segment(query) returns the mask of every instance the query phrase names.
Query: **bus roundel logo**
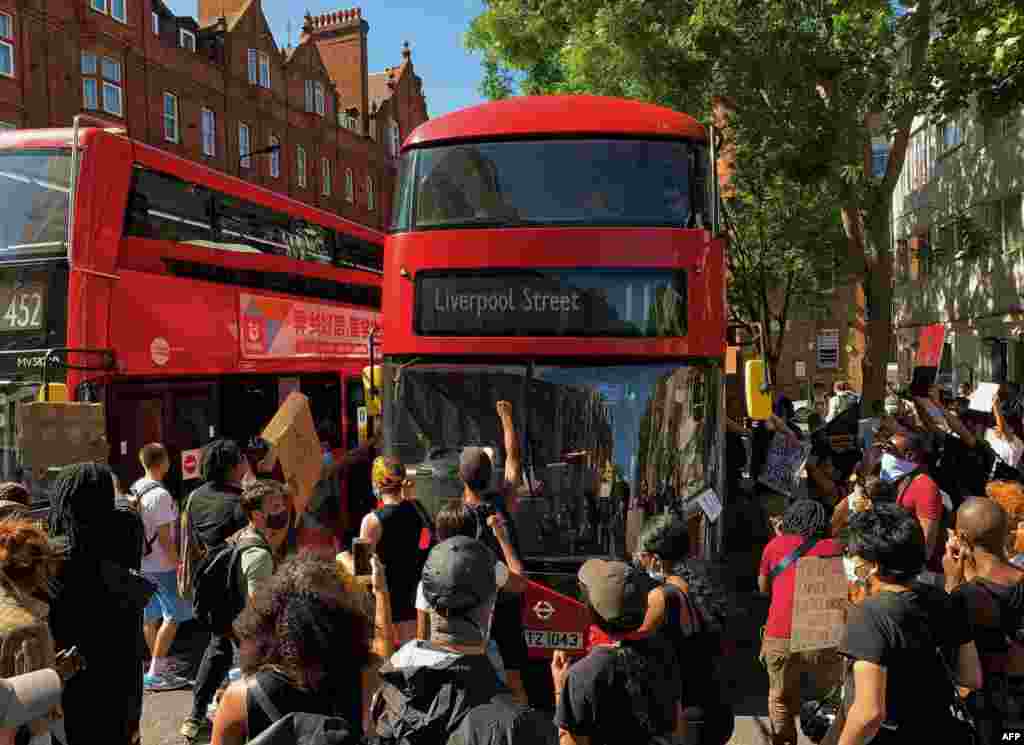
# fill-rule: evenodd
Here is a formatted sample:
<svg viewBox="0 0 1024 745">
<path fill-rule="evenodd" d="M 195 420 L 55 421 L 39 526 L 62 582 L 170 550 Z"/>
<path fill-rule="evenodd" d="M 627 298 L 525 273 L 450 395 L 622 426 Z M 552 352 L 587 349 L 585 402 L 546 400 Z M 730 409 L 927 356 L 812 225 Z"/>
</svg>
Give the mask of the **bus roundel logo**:
<svg viewBox="0 0 1024 745">
<path fill-rule="evenodd" d="M 553 606 L 548 601 L 540 601 L 534 605 L 533 610 L 538 619 L 542 621 L 547 621 L 553 616 L 555 611 Z"/>
</svg>

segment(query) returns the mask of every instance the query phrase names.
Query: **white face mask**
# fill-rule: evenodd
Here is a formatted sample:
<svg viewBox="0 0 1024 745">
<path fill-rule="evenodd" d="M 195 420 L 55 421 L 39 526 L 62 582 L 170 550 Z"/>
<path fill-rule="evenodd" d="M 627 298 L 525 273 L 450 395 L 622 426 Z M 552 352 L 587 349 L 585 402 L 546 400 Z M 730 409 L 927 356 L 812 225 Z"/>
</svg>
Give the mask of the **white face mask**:
<svg viewBox="0 0 1024 745">
<path fill-rule="evenodd" d="M 897 481 L 912 472 L 916 469 L 916 464 L 888 453 L 884 453 L 881 462 L 881 476 L 883 481 L 891 482 Z"/>
</svg>

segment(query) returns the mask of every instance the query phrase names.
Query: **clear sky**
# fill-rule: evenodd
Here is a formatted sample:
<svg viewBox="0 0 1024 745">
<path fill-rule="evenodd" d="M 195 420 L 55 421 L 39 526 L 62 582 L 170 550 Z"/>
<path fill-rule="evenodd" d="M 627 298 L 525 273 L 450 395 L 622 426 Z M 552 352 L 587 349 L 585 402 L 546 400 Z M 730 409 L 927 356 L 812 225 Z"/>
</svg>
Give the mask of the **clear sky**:
<svg viewBox="0 0 1024 745">
<path fill-rule="evenodd" d="M 409 40 L 415 71 L 423 80 L 429 114 L 433 117 L 482 102 L 477 87 L 481 77 L 480 58 L 467 52 L 462 45 L 462 36 L 472 19 L 483 10 L 483 0 L 421 0 L 417 2 L 355 3 L 333 2 L 329 0 L 307 0 L 303 3 L 284 0 L 262 0 L 264 10 L 279 47 L 288 43 L 288 25 L 290 20 L 292 44 L 296 43 L 301 32 L 304 13 L 307 9 L 313 15 L 360 6 L 364 19 L 369 23 L 368 48 L 370 72 L 382 71 L 386 67 L 400 64 L 402 43 Z M 196 16 L 197 0 L 169 0 L 167 4 L 175 14 Z"/>
</svg>

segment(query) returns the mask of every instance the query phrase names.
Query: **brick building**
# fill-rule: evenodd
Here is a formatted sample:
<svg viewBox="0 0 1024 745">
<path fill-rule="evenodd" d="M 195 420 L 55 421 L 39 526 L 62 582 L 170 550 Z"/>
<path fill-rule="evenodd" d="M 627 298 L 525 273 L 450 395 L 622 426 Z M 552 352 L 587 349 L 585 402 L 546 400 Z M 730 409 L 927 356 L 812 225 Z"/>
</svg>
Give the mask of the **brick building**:
<svg viewBox="0 0 1024 745">
<path fill-rule="evenodd" d="M 0 0 L 0 125 L 10 128 L 68 127 L 77 113 L 88 113 L 126 129 L 129 136 L 376 228 L 387 226 L 398 143 L 427 117 L 425 98 L 406 43 L 399 66 L 371 75 L 367 65 L 368 24 L 358 8 L 305 18 L 297 46 L 278 47 L 258 0 L 198 0 L 197 17 L 176 16 L 159 0 Z"/>
</svg>

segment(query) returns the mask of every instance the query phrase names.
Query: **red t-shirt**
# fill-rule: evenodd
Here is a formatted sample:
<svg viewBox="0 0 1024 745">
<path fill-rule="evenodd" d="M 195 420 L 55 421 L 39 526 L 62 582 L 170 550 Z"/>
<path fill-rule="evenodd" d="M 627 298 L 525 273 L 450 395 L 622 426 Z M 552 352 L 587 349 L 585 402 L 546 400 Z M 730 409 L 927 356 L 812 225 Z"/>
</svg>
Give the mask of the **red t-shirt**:
<svg viewBox="0 0 1024 745">
<path fill-rule="evenodd" d="M 923 518 L 940 522 L 944 513 L 944 507 L 940 489 L 934 480 L 926 474 L 922 474 L 914 478 L 913 482 L 907 487 L 897 501 L 900 506 L 914 514 L 919 520 Z M 934 572 L 942 572 L 942 559 L 945 549 L 945 536 L 940 535 L 932 555 L 927 562 L 927 568 Z"/>
<path fill-rule="evenodd" d="M 770 587 L 771 601 L 765 631 L 765 637 L 784 639 L 790 638 L 791 632 L 797 561 L 792 563 L 773 579 Z M 764 550 L 759 571 L 760 575 L 767 576 L 775 565 L 804 543 L 804 539 L 801 535 L 779 535 L 771 540 Z M 843 550 L 842 545 L 836 540 L 828 537 L 820 540 L 802 556 L 841 556 Z"/>
</svg>

